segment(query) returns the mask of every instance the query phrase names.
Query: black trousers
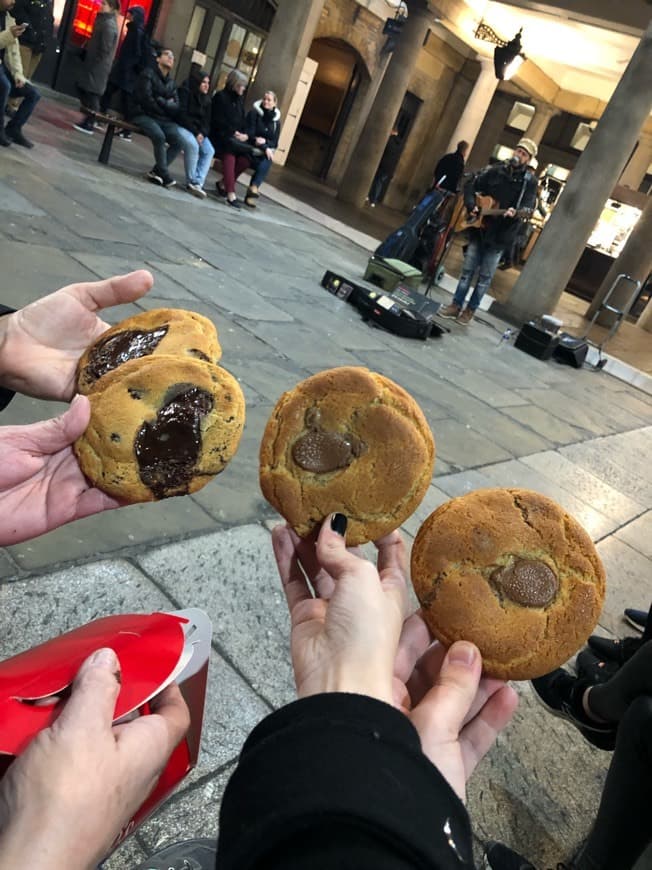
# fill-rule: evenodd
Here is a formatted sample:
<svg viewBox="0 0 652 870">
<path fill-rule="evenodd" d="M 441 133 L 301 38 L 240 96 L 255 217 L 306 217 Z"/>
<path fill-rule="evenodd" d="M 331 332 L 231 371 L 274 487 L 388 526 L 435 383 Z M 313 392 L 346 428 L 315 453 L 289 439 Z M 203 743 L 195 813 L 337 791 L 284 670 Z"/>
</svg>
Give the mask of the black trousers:
<svg viewBox="0 0 652 870">
<path fill-rule="evenodd" d="M 128 119 L 128 106 L 129 94 L 113 82 L 109 81 L 105 91 L 100 100 L 100 109 L 104 114 L 110 108 L 115 94 L 119 92 L 120 111 L 124 119 Z"/>
</svg>

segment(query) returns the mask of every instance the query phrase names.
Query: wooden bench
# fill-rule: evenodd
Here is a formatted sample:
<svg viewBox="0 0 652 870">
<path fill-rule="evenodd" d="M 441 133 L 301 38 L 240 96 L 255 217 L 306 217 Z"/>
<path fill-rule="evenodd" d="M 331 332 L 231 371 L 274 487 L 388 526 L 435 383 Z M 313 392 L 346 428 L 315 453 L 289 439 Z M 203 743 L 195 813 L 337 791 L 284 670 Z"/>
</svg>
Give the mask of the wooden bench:
<svg viewBox="0 0 652 870">
<path fill-rule="evenodd" d="M 142 134 L 142 130 L 138 127 L 122 119 L 81 106 L 82 112 L 92 117 L 96 121 L 106 124 L 106 130 L 101 150 L 97 161 L 105 165 L 109 163 L 114 136 L 117 131 L 126 131 L 140 133 Z"/>
</svg>

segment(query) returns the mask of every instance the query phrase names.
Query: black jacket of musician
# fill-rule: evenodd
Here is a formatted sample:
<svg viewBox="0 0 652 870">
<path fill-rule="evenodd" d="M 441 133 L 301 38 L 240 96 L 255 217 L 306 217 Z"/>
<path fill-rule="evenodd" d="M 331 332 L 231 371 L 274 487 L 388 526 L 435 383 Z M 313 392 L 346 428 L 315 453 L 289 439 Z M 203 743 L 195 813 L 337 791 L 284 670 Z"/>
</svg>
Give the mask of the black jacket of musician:
<svg viewBox="0 0 652 870">
<path fill-rule="evenodd" d="M 470 210 L 475 206 L 475 194 L 490 196 L 498 203 L 497 207 L 504 209 L 512 208 L 531 211 L 536 207 L 537 193 L 537 182 L 534 173 L 525 166 L 512 166 L 509 161 L 487 167 L 472 177 L 464 187 L 464 204 Z M 481 233 L 483 245 L 504 249 L 510 247 L 518 232 L 521 218 L 487 217 L 483 230 L 471 229 L 470 233 Z"/>
</svg>

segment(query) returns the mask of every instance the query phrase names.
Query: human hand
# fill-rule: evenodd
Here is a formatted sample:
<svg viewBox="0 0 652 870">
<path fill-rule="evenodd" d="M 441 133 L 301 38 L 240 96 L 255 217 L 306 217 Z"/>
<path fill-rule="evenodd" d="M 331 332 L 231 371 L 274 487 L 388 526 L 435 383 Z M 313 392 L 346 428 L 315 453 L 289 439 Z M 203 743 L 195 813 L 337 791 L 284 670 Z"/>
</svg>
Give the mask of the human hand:
<svg viewBox="0 0 652 870">
<path fill-rule="evenodd" d="M 97 282 L 73 284 L 65 287 L 30 304 L 16 312 L 0 318 L 0 384 L 17 392 L 45 399 L 69 401 L 75 393 L 75 377 L 77 362 L 87 347 L 110 327 L 96 313 L 107 307 L 135 301 L 149 291 L 153 284 L 153 277 L 144 269 L 132 273 Z"/>
<path fill-rule="evenodd" d="M 272 160 L 273 158 L 274 153 L 274 149 L 267 147 L 265 150 L 265 154 L 267 159 Z"/>
<path fill-rule="evenodd" d="M 321 537 L 331 531 L 323 524 L 316 549 L 313 539 L 301 539 L 285 526 L 273 530 L 274 550 L 291 614 L 292 628 L 291 649 L 299 697 L 326 691 L 352 691 L 392 703 L 406 714 L 420 734 L 423 750 L 463 801 L 465 797 L 465 784 L 482 757 L 491 747 L 499 731 L 509 722 L 517 703 L 516 692 L 499 680 L 481 676 L 481 657 L 472 644 L 457 643 L 448 651 L 433 639 L 419 611 L 404 621 L 398 642 L 395 638 L 394 614 L 388 607 L 369 611 L 369 590 L 376 595 L 381 584 L 406 593 L 407 557 L 401 535 L 396 531 L 377 542 L 379 572 L 331 535 L 326 542 Z M 356 597 L 346 596 L 347 606 L 331 610 L 341 578 L 338 573 L 342 551 L 352 560 L 348 564 Z M 335 552 L 328 567 L 323 560 L 319 544 L 328 543 Z M 360 584 L 357 572 L 363 568 L 367 574 L 375 574 L 375 583 Z M 340 688 L 325 687 L 328 674 L 333 674 Z M 355 660 L 348 652 L 357 644 L 361 646 Z M 469 664 L 454 661 L 458 655 L 472 658 Z M 382 643 L 388 639 L 392 643 L 390 656 Z M 373 666 L 380 672 L 372 679 L 368 672 Z M 378 621 L 388 616 L 384 632 Z M 309 583 L 318 597 L 311 599 Z M 335 648 L 337 660 L 330 659 Z M 346 678 L 347 689 L 340 687 Z M 327 642 L 337 639 L 337 645 Z"/>
<path fill-rule="evenodd" d="M 255 144 L 259 146 L 265 145 L 266 141 L 267 140 L 263 137 L 255 137 Z"/>
<path fill-rule="evenodd" d="M 205 138 L 203 134 L 199 133 L 196 137 L 198 143 L 201 144 L 203 143 L 204 139 Z"/>
<path fill-rule="evenodd" d="M 400 534 L 394 533 L 378 541 L 378 568 L 346 548 L 343 536 L 332 530 L 330 517 L 323 524 L 317 538 L 301 539 L 289 528 L 280 526 L 274 529 L 272 537 L 274 552 L 291 616 L 291 650 L 298 698 L 328 692 L 348 692 L 367 695 L 392 704 L 393 697 L 392 678 L 393 662 L 405 614 L 407 599 L 401 561 L 404 551 Z M 319 597 L 312 598 L 311 587 Z M 302 565 L 308 577 L 308 583 L 302 571 Z"/>
<path fill-rule="evenodd" d="M 27 24 L 15 24 L 9 28 L 14 38 L 18 38 L 24 33 L 27 28 Z"/>
<path fill-rule="evenodd" d="M 516 211 L 512 206 L 505 211 L 505 217 L 509 217 L 510 218 L 515 216 L 516 215 Z"/>
<path fill-rule="evenodd" d="M 0 783 L 0 868 L 26 867 L 73 868 L 92 870 L 106 854 L 117 835 L 153 789 L 168 759 L 188 728 L 189 714 L 178 687 L 171 685 L 149 704 L 153 712 L 122 725 L 111 726 L 119 689 L 119 662 L 113 650 L 102 648 L 84 662 L 74 682 L 71 695 L 53 725 L 39 734 L 12 764 Z"/>
<path fill-rule="evenodd" d="M 71 521 L 105 510 L 119 507 L 121 503 L 89 485 L 82 472 L 72 449 L 72 443 L 86 430 L 90 417 L 90 403 L 86 397 L 77 396 L 67 411 L 55 419 L 30 425 L 0 427 L 0 546 L 8 546 L 40 535 Z"/>
<path fill-rule="evenodd" d="M 242 133 L 242 132 L 237 131 L 234 133 L 234 137 L 238 140 L 243 142 L 248 140 L 248 137 L 246 133 Z"/>
</svg>

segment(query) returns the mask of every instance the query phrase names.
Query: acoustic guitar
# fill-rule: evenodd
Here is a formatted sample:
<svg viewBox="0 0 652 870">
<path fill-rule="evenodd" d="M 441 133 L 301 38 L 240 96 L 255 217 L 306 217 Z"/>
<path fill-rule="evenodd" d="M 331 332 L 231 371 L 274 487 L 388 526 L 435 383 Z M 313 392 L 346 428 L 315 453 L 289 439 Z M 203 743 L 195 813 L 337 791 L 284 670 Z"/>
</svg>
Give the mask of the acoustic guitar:
<svg viewBox="0 0 652 870">
<path fill-rule="evenodd" d="M 454 227 L 454 232 L 460 232 L 472 228 L 483 228 L 486 226 L 485 222 L 487 218 L 503 216 L 509 209 L 497 207 L 497 201 L 490 196 L 484 196 L 476 193 L 476 205 L 479 209 L 478 214 L 473 216 L 468 214 L 466 209 L 462 209 Z M 526 209 L 517 210 L 515 217 L 522 218 L 530 216 L 530 210 Z"/>
</svg>

